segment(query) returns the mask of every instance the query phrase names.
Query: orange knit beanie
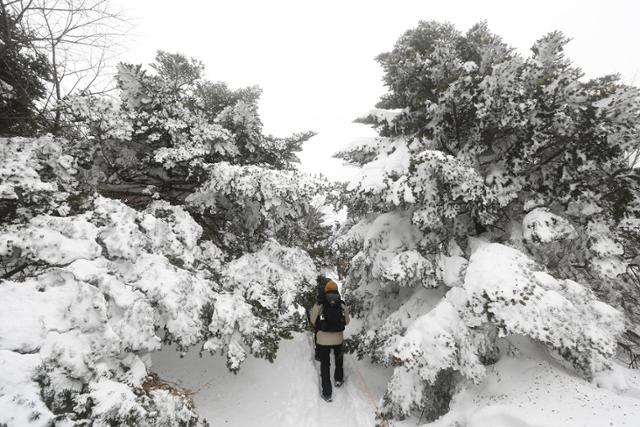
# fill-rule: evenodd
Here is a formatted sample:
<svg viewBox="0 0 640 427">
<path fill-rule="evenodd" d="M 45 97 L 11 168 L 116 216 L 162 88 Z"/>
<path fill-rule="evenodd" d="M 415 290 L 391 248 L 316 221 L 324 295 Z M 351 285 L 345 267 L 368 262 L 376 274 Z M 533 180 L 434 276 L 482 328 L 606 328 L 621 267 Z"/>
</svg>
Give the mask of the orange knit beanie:
<svg viewBox="0 0 640 427">
<path fill-rule="evenodd" d="M 334 281 L 330 280 L 329 281 L 325 286 L 325 292 L 334 292 L 338 291 L 338 289 L 337 285 Z"/>
</svg>

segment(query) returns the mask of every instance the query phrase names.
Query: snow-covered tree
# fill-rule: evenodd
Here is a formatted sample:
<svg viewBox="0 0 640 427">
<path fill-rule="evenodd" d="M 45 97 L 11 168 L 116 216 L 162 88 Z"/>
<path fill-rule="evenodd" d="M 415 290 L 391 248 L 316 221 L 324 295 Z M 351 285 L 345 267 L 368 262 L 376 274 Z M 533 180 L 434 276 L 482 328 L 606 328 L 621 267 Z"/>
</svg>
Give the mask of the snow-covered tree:
<svg viewBox="0 0 640 427">
<path fill-rule="evenodd" d="M 567 38 L 555 31 L 535 42 L 530 57 L 523 58 L 480 23 L 463 34 L 447 23 L 423 22 L 402 36 L 391 51 L 378 56 L 389 92 L 362 122 L 373 124 L 380 137 L 357 143 L 337 156 L 361 168 L 361 178 L 349 184 L 348 204 L 351 220 L 333 246 L 340 255 L 351 258 L 347 286 L 354 309 L 365 319 L 364 328 L 355 341 L 356 351 L 397 367 L 384 400 L 384 409 L 400 419 L 414 410 L 429 407 L 431 418 L 446 412 L 454 383 L 462 377 L 476 382 L 484 373 L 483 365 L 497 360 L 497 339 L 513 334 L 525 335 L 555 351 L 586 377 L 608 367 L 608 360 L 615 354 L 617 341 L 633 337 L 640 320 L 636 302 L 640 296 L 635 268 L 639 254 L 640 176 L 637 167 L 640 145 L 640 93 L 612 76 L 585 81 L 582 74 L 562 53 Z"/>
<path fill-rule="evenodd" d="M 90 153 L 97 188 L 102 194 L 126 198 L 131 203 L 146 203 L 155 197 L 188 205 L 209 238 L 236 256 L 247 250 L 253 250 L 270 238 L 278 236 L 284 244 L 293 245 L 293 237 L 302 233 L 302 217 L 310 211 L 310 197 L 325 185 L 320 181 L 307 178 L 295 171 L 296 153 L 314 133 L 306 132 L 283 138 L 264 135 L 256 106 L 260 92 L 256 87 L 232 90 L 222 83 L 214 84 L 203 78 L 203 67 L 200 62 L 180 55 L 159 52 L 150 74 L 140 66 L 121 64 L 118 75 L 121 101 L 118 105 L 107 99 L 96 97 L 75 97 L 68 102 L 66 110 L 68 120 L 77 124 L 76 133 L 85 136 L 86 151 Z"/>
<path fill-rule="evenodd" d="M 22 28 L 11 8 L 6 7 L 5 2 L 0 2 L 0 135 L 29 135 L 35 133 L 42 125 L 37 103 L 46 95 L 45 81 L 50 78 L 46 56 L 30 51 L 29 40 L 32 35 Z"/>
<path fill-rule="evenodd" d="M 328 229 L 315 214 L 317 197 L 327 185 L 295 170 L 296 152 L 311 133 L 281 139 L 263 135 L 257 109 L 258 89 L 252 88 L 235 91 L 202 79 L 202 64 L 179 55 L 160 53 L 150 74 L 138 66 L 121 65 L 118 76 L 122 102 L 100 97 L 72 97 L 65 106 L 64 123 L 73 127 L 65 138 L 3 138 L 0 147 L 0 208 L 3 214 L 0 224 L 0 298 L 7 308 L 0 315 L 0 364 L 12 367 L 0 375 L 0 424 L 35 425 L 82 422 L 105 425 L 191 426 L 199 421 L 188 395 L 150 376 L 151 354 L 165 343 L 175 343 L 179 350 L 199 344 L 202 350 L 226 355 L 228 369 L 236 372 L 249 355 L 273 360 L 280 341 L 303 327 L 302 299 L 315 288 L 316 265 L 305 249 L 316 249 L 323 236 L 308 233 L 309 220 L 316 230 Z"/>
</svg>

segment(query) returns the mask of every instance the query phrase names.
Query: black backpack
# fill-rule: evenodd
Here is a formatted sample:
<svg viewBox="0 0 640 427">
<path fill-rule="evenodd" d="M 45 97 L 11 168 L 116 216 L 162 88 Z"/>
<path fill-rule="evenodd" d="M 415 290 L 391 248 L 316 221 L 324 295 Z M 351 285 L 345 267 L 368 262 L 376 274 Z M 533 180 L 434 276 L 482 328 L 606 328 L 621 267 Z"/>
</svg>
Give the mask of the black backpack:
<svg viewBox="0 0 640 427">
<path fill-rule="evenodd" d="M 322 310 L 319 317 L 318 328 L 320 331 L 331 332 L 337 332 L 344 331 L 345 327 L 345 320 L 342 306 L 343 302 L 338 293 L 330 292 L 325 295 L 325 299 L 322 303 Z"/>
</svg>

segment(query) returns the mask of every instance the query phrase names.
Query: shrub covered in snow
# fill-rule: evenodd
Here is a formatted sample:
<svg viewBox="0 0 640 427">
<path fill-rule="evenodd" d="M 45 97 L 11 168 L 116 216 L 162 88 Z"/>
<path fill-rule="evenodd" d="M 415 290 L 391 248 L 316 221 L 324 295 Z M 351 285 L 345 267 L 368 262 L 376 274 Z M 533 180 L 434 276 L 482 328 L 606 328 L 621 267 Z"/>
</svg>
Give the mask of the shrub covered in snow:
<svg viewBox="0 0 640 427">
<path fill-rule="evenodd" d="M 274 359 L 280 341 L 303 327 L 300 305 L 302 295 L 312 292 L 316 266 L 306 250 L 323 243 L 329 228 L 316 213 L 318 196 L 326 184 L 295 171 L 296 152 L 309 133 L 282 139 L 263 135 L 256 104 L 259 91 L 255 88 L 232 91 L 223 84 L 213 84 L 201 78 L 202 65 L 183 56 L 160 53 L 151 75 L 138 66 L 122 65 L 118 74 L 121 103 L 97 97 L 69 98 L 63 115 L 71 130 L 67 139 L 46 137 L 2 139 L 0 151 L 0 296 L 5 308 L 0 314 L 0 425 L 39 425 L 84 423 L 99 425 L 191 426 L 199 421 L 188 395 L 150 378 L 151 353 L 172 342 L 180 350 L 199 344 L 206 350 L 225 355 L 229 369 L 236 372 L 248 355 Z"/>
<path fill-rule="evenodd" d="M 161 330 L 182 346 L 192 345 L 199 341 L 206 326 L 199 315 L 211 301 L 213 292 L 206 278 L 212 266 L 220 265 L 219 259 L 205 265 L 204 246 L 197 243 L 202 230 L 185 211 L 162 202 L 156 202 L 140 213 L 117 201 L 98 197 L 93 200 L 93 208 L 82 214 L 64 217 L 40 215 L 23 224 L 8 225 L 2 228 L 0 243 L 0 258 L 12 277 L 0 283 L 0 295 L 7 308 L 0 313 L 0 347 L 7 357 L 16 358 L 24 369 L 19 380 L 22 388 L 5 388 L 1 394 L 7 406 L 0 416 L 9 424 L 38 420 L 36 424 L 47 425 L 53 420 L 93 420 L 102 424 L 122 423 L 155 425 L 156 399 L 161 397 L 144 393 L 143 388 L 150 362 L 148 354 L 161 346 Z M 184 408 L 174 414 L 189 426 L 198 419 L 191 405 L 179 396 L 162 396 L 163 401 L 174 399 L 172 405 Z M 24 387 L 31 390 L 30 394 L 23 394 Z"/>
<path fill-rule="evenodd" d="M 291 332 L 298 330 L 303 321 L 301 313 L 300 299 L 308 288 L 302 288 L 300 284 L 312 284 L 315 279 L 315 266 L 308 254 L 300 249 L 283 247 L 276 240 L 270 240 L 257 252 L 247 254 L 229 263 L 224 269 L 221 281 L 223 292 L 214 297 L 213 314 L 204 348 L 212 352 L 223 351 L 227 354 L 227 365 L 232 371 L 237 371 L 249 352 L 273 361 L 280 338 L 291 338 Z"/>
<path fill-rule="evenodd" d="M 101 194 L 122 199 L 133 205 L 144 205 L 155 197 L 186 206 L 202 227 L 206 236 L 233 258 L 258 249 L 267 239 L 276 238 L 286 245 L 313 248 L 315 243 L 307 230 L 314 229 L 323 235 L 329 228 L 313 215 L 313 196 L 323 192 L 328 184 L 320 179 L 311 179 L 296 171 L 296 153 L 314 133 L 306 132 L 282 138 L 263 134 L 257 107 L 260 91 L 257 87 L 232 90 L 222 83 L 213 83 L 203 78 L 203 64 L 179 54 L 159 52 L 150 72 L 138 65 L 120 64 L 117 76 L 120 92 L 121 103 L 97 97 L 76 96 L 65 103 L 64 116 L 76 134 L 85 138 L 74 138 L 74 144 L 83 148 L 78 154 L 87 156 L 88 172 Z"/>
<path fill-rule="evenodd" d="M 356 351 L 397 367 L 382 406 L 391 414 L 400 418 L 425 407 L 447 409 L 446 397 L 460 377 L 476 382 L 483 374 L 483 363 L 496 362 L 498 339 L 513 334 L 524 335 L 546 345 L 587 377 L 607 368 L 625 329 L 624 311 L 628 326 L 640 324 L 638 280 L 631 270 L 640 250 L 637 225 L 640 214 L 639 169 L 635 168 L 640 138 L 640 94 L 636 88 L 625 86 L 612 76 L 586 81 L 562 52 L 568 40 L 556 31 L 535 42 L 530 58 L 521 57 L 483 24 L 475 25 L 464 35 L 448 24 L 423 22 L 400 38 L 392 50 L 378 56 L 389 91 L 364 121 L 376 127 L 381 137 L 340 152 L 337 156 L 361 168 L 361 175 L 348 188 L 349 226 L 333 245 L 336 252 L 351 259 L 346 288 L 355 311 L 365 318 L 363 331 L 355 337 Z"/>
</svg>

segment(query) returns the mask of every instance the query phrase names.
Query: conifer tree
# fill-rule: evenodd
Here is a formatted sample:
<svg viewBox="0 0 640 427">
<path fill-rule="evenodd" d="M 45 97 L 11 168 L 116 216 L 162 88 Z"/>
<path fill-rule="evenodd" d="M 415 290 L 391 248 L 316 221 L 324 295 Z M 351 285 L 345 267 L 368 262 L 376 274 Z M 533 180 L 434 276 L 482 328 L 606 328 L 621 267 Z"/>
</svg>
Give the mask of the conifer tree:
<svg viewBox="0 0 640 427">
<path fill-rule="evenodd" d="M 17 22 L 11 11 L 4 7 L 0 7 L 0 135 L 30 135 L 35 133 L 42 123 L 38 113 L 37 103 L 45 96 L 45 81 L 49 79 L 47 61 L 45 57 L 28 49 L 30 36 Z"/>
<path fill-rule="evenodd" d="M 568 38 L 554 31 L 535 41 L 529 57 L 522 57 L 480 22 L 463 35 L 450 24 L 422 22 L 399 39 L 392 50 L 378 56 L 388 91 L 370 115 L 359 120 L 375 126 L 380 137 L 350 147 L 337 156 L 362 168 L 361 178 L 348 186 L 350 224 L 333 246 L 340 256 L 351 258 L 347 285 L 354 310 L 365 318 L 364 328 L 356 340 L 357 351 L 396 368 L 383 403 L 388 414 L 400 418 L 427 407 L 432 419 L 446 412 L 454 385 L 463 378 L 476 382 L 483 377 L 484 364 L 497 361 L 500 338 L 513 334 L 526 335 L 562 356 L 584 377 L 607 368 L 618 343 L 634 336 L 629 330 L 623 337 L 625 313 L 628 325 L 638 325 L 638 278 L 633 274 L 639 251 L 640 177 L 637 167 L 640 139 L 640 95 L 637 88 L 623 85 L 615 75 L 589 80 L 563 54 Z"/>
</svg>

